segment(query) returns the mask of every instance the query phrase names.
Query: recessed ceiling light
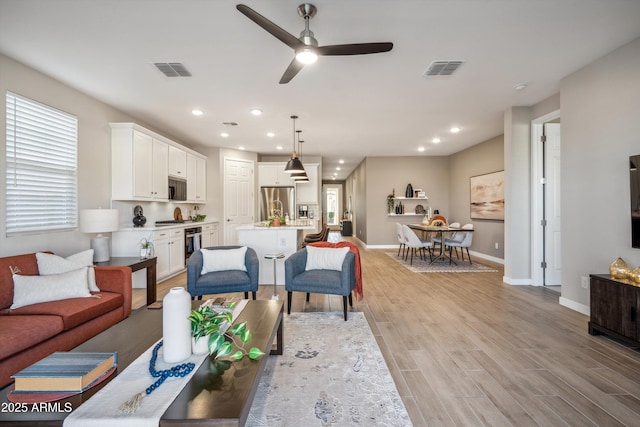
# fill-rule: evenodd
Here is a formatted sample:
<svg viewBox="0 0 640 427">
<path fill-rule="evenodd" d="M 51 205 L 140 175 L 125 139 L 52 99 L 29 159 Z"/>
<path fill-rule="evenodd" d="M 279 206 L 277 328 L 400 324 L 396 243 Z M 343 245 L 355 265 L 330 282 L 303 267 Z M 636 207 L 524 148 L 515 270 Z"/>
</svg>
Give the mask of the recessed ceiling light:
<svg viewBox="0 0 640 427">
<path fill-rule="evenodd" d="M 277 148 L 275 149 L 279 150 L 283 150 L 283 146 L 279 146 L 281 145 L 275 147 Z"/>
<path fill-rule="evenodd" d="M 336 180 L 336 177 L 334 176 L 331 178 L 334 180 Z"/>
<path fill-rule="evenodd" d="M 339 162 L 340 164 L 344 164 L 344 160 L 340 159 Z"/>
<path fill-rule="evenodd" d="M 243 146 L 239 146 L 238 149 L 241 150 L 245 150 L 245 147 Z"/>
<path fill-rule="evenodd" d="M 332 174 L 334 175 L 332 176 L 337 176 L 337 172 L 336 172 Z"/>
<path fill-rule="evenodd" d="M 418 151 L 420 152 L 424 152 L 425 150 L 425 148 L 423 147 L 418 147 Z"/>
<path fill-rule="evenodd" d="M 336 167 L 336 170 L 339 171 L 342 169 L 340 167 Z"/>
<path fill-rule="evenodd" d="M 514 88 L 516 91 L 521 91 L 527 88 L 528 85 L 525 83 L 522 83 L 515 85 Z"/>
<path fill-rule="evenodd" d="M 201 116 L 203 115 L 203 111 L 198 109 L 194 109 L 193 111 L 192 109 L 192 114 L 195 116 Z"/>
<path fill-rule="evenodd" d="M 255 116 L 259 116 L 262 115 L 263 111 L 261 109 L 253 108 L 255 109 L 251 109 L 251 114 Z"/>
<path fill-rule="evenodd" d="M 440 138 L 433 138 L 432 141 L 432 143 L 439 143 L 441 142 Z"/>
<path fill-rule="evenodd" d="M 266 135 L 271 138 L 275 137 L 275 133 L 273 132 L 268 132 Z"/>
<path fill-rule="evenodd" d="M 230 136 L 229 133 L 225 132 L 221 132 L 223 133 L 220 133 L 220 136 L 224 138 L 226 138 Z"/>
<path fill-rule="evenodd" d="M 460 132 L 460 128 L 458 127 L 453 127 L 449 129 L 451 133 L 456 133 Z"/>
</svg>

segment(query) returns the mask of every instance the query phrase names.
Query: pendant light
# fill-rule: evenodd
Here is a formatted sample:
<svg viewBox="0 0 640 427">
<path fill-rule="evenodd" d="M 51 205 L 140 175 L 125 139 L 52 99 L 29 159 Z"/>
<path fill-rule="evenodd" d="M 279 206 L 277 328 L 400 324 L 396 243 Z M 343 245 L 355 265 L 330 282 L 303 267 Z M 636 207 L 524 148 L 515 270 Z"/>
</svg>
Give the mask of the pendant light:
<svg viewBox="0 0 640 427">
<path fill-rule="evenodd" d="M 301 161 L 298 158 L 295 150 L 296 138 L 295 120 L 299 117 L 294 115 L 290 117 L 293 121 L 293 150 L 291 158 L 287 163 L 285 168 L 284 173 L 291 174 L 296 173 L 300 173 L 305 171 Z"/>
<path fill-rule="evenodd" d="M 306 171 L 302 172 L 299 172 L 291 174 L 290 177 L 296 182 L 308 182 L 308 178 L 306 172 Z M 300 141 L 300 135 L 302 131 L 300 130 L 296 130 L 297 136 L 297 140 L 299 157 L 301 160 L 301 145 L 299 145 L 305 141 Z"/>
<path fill-rule="evenodd" d="M 310 182 L 305 170 L 305 172 L 296 174 L 292 174 L 292 178 L 294 179 L 296 183 L 305 183 Z M 302 154 L 301 153 L 301 148 L 302 146 L 300 144 L 304 143 L 304 141 L 300 139 L 299 144 L 299 149 L 298 151 L 301 159 Z"/>
</svg>

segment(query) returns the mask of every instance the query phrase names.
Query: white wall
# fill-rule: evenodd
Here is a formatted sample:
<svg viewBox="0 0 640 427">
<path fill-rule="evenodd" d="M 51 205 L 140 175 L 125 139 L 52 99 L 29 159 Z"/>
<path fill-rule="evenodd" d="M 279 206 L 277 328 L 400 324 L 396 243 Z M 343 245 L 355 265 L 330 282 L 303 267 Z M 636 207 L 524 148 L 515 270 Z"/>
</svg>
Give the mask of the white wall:
<svg viewBox="0 0 640 427">
<path fill-rule="evenodd" d="M 117 110 L 9 58 L 0 54 L 0 91 L 2 95 L 0 119 L 1 138 L 0 161 L 0 176 L 4 177 L 6 173 L 6 154 L 4 148 L 6 144 L 6 115 L 5 94 L 7 90 L 74 115 L 78 118 L 78 178 L 79 208 L 110 207 L 111 181 L 111 172 L 110 129 L 108 123 L 115 121 L 133 121 L 133 119 Z M 77 231 L 71 231 L 12 237 L 6 238 L 5 189 L 0 192 L 0 231 L 0 256 L 4 256 L 46 250 L 50 250 L 61 255 L 68 255 L 82 249 L 89 249 L 89 239 L 94 235 L 87 235 Z"/>
<path fill-rule="evenodd" d="M 561 81 L 562 165 L 561 185 L 562 199 L 562 298 L 569 304 L 589 305 L 589 291 L 581 287 L 581 276 L 593 273 L 608 273 L 609 264 L 618 257 L 622 257 L 631 267 L 640 266 L 640 250 L 631 248 L 630 206 L 628 156 L 640 154 L 640 38 L 632 42 L 620 48 L 567 77 Z"/>
<path fill-rule="evenodd" d="M 0 176 L 4 177 L 6 173 L 5 149 L 6 139 L 6 108 L 4 96 L 7 90 L 74 115 L 78 118 L 78 208 L 109 207 L 111 198 L 111 139 L 110 122 L 134 122 L 161 134 L 186 146 L 184 142 L 177 139 L 165 130 L 153 127 L 12 59 L 0 54 L 0 91 L 2 95 L 0 119 L 0 146 Z M 4 256 L 48 250 L 64 256 L 89 248 L 90 238 L 94 236 L 82 233 L 77 230 L 11 237 L 6 237 L 5 190 L 1 189 L 0 197 L 0 256 Z M 158 219 L 171 219 L 175 205 L 168 203 L 145 203 L 144 206 L 149 225 Z M 208 200 L 217 201 L 217 184 L 220 176 L 208 169 Z M 117 206 L 125 211 L 120 218 L 129 226 L 127 218 L 131 203 L 118 202 Z M 189 205 L 181 204 L 184 215 Z M 203 213 L 209 209 L 208 203 Z"/>
</svg>

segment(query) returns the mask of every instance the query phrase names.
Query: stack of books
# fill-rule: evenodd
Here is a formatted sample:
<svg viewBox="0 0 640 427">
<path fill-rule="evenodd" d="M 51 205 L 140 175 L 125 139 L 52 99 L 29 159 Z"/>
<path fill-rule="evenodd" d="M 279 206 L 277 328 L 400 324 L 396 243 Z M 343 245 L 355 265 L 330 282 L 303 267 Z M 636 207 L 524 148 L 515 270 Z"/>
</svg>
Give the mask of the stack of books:
<svg viewBox="0 0 640 427">
<path fill-rule="evenodd" d="M 56 352 L 28 367 L 12 376 L 15 380 L 15 393 L 26 392 L 83 392 L 100 381 L 106 376 L 112 373 L 117 365 L 117 353 L 83 352 Z"/>
</svg>

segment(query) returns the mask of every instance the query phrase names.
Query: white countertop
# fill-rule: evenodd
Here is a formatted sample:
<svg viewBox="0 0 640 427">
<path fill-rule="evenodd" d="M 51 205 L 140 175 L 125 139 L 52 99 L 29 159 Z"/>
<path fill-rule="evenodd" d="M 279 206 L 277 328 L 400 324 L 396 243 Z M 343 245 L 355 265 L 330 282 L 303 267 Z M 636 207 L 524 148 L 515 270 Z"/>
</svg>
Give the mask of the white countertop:
<svg viewBox="0 0 640 427">
<path fill-rule="evenodd" d="M 273 227 L 268 226 L 267 223 L 262 223 L 241 225 L 235 228 L 237 230 L 272 230 L 276 231 L 281 230 L 316 230 L 316 224 L 309 224 L 302 222 L 295 222 L 293 223 L 287 223 L 289 224 Z"/>
<path fill-rule="evenodd" d="M 146 231 L 150 232 L 155 231 L 162 229 L 186 228 L 188 227 L 201 226 L 206 224 L 210 224 L 219 223 L 219 220 L 207 220 L 203 221 L 184 221 L 186 222 L 159 226 L 147 223 L 142 227 L 134 227 L 133 225 L 129 227 L 122 227 L 116 230 L 120 232 L 125 231 Z"/>
</svg>

